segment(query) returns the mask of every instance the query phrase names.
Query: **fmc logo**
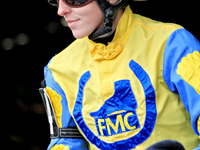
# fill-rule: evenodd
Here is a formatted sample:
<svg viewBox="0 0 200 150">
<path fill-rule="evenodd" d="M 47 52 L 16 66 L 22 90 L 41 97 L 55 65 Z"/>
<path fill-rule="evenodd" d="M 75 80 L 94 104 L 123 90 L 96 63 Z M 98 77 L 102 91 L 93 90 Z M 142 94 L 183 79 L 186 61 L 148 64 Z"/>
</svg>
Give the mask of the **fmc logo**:
<svg viewBox="0 0 200 150">
<path fill-rule="evenodd" d="M 108 136 L 137 129 L 138 128 L 140 127 L 137 115 L 136 113 L 137 103 L 131 87 L 130 82 L 129 80 L 121 80 L 116 82 L 115 83 L 115 92 L 113 96 L 107 100 L 106 99 L 105 103 L 98 111 L 90 113 L 91 116 L 94 117 L 99 135 L 100 136 Z"/>
<path fill-rule="evenodd" d="M 144 125 L 138 133 L 130 138 L 119 141 L 115 141 L 114 143 L 108 143 L 102 140 L 91 131 L 84 121 L 82 114 L 83 96 L 84 88 L 91 76 L 89 71 L 82 75 L 79 81 L 79 89 L 74 107 L 73 114 L 75 120 L 79 127 L 82 131 L 87 139 L 93 144 L 97 147 L 102 150 L 116 150 L 127 149 L 127 150 L 135 148 L 138 145 L 144 142 L 151 134 L 154 128 L 156 120 L 157 113 L 156 108 L 155 96 L 155 92 L 150 79 L 148 75 L 139 64 L 132 60 L 131 59 L 129 66 L 140 82 L 143 88 L 145 96 L 146 108 L 146 117 Z M 93 117 L 94 117 L 98 132 L 99 136 L 111 136 L 111 135 L 129 131 L 140 127 L 139 123 L 135 109 L 137 108 L 137 103 L 134 95 L 131 89 L 130 82 L 129 80 L 122 80 L 115 82 L 115 92 L 113 96 L 105 102 L 105 104 L 96 112 L 89 113 Z M 120 86 L 116 85 L 120 84 Z"/>
</svg>

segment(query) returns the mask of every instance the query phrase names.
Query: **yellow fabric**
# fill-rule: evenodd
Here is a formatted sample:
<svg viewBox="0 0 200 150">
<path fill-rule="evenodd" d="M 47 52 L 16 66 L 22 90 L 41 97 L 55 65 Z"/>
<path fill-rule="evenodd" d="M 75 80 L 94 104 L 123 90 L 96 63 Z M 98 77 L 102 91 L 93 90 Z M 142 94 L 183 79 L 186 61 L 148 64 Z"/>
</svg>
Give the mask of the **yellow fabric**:
<svg viewBox="0 0 200 150">
<path fill-rule="evenodd" d="M 61 97 L 56 91 L 52 90 L 52 88 L 46 87 L 46 90 L 51 101 L 52 105 L 53 106 L 56 119 L 57 123 L 60 128 L 62 127 L 61 117 L 62 113 L 62 107 L 61 102 L 62 98 Z"/>
<path fill-rule="evenodd" d="M 103 45 L 105 44 L 98 43 L 98 44 L 95 43 L 91 46 L 93 47 L 90 53 L 91 53 L 92 59 L 93 57 L 96 61 L 97 60 L 112 59 L 121 53 L 122 49 L 122 48 L 121 44 L 116 42 L 113 42 L 111 43 L 107 46 Z"/>
<path fill-rule="evenodd" d="M 127 139 L 137 134 L 141 130 L 138 129 L 110 136 L 102 136 L 103 134 L 102 130 L 106 127 L 110 129 L 116 130 L 115 128 L 121 127 L 123 131 L 126 128 L 131 128 L 127 122 L 127 115 L 123 120 L 119 114 L 118 119 L 118 123 L 112 123 L 108 118 L 106 121 L 109 126 L 101 125 L 104 120 L 99 119 L 97 123 L 100 127 L 100 134 L 99 136 L 94 118 L 90 116 L 90 113 L 99 110 L 108 98 L 112 97 L 114 93 L 114 82 L 126 79 L 131 81 L 131 86 L 137 102 L 137 107 L 136 112 L 141 128 L 143 127 L 146 115 L 146 110 L 145 97 L 143 87 L 129 67 L 129 63 L 132 59 L 142 67 L 148 75 L 155 90 L 156 96 L 157 119 L 154 129 L 150 137 L 143 143 L 137 146 L 135 150 L 143 150 L 149 146 L 159 141 L 167 139 L 177 140 L 183 144 L 187 150 L 190 150 L 198 146 L 199 141 L 198 137 L 194 132 L 191 126 L 190 117 L 181 100 L 178 94 L 176 94 L 170 91 L 163 78 L 163 54 L 168 37 L 177 29 L 183 28 L 177 25 L 159 22 L 154 21 L 136 14 L 132 14 L 131 8 L 127 7 L 117 27 L 113 40 L 109 43 L 107 47 L 101 44 L 97 44 L 90 40 L 86 37 L 82 39 L 78 39 L 63 51 L 54 57 L 49 65 L 49 68 L 52 72 L 54 79 L 61 87 L 66 95 L 67 100 L 70 113 L 73 118 L 73 112 L 74 106 L 77 96 L 80 78 L 85 72 L 90 71 L 91 77 L 84 88 L 83 95 L 83 104 L 82 113 L 84 121 L 91 131 L 102 140 L 108 143 L 112 143 L 116 141 Z M 99 150 L 96 146 L 91 143 L 88 144 L 89 150 Z"/>
<path fill-rule="evenodd" d="M 196 90 L 199 95 L 200 93 L 200 53 L 198 51 L 194 51 L 192 54 L 188 54 L 186 57 L 182 58 L 182 59 L 178 66 L 177 73 L 177 74 L 181 75 L 182 78 Z"/>
<path fill-rule="evenodd" d="M 54 146 L 49 150 L 70 150 L 68 146 L 64 146 L 63 144 L 57 145 L 57 144 Z"/>
</svg>

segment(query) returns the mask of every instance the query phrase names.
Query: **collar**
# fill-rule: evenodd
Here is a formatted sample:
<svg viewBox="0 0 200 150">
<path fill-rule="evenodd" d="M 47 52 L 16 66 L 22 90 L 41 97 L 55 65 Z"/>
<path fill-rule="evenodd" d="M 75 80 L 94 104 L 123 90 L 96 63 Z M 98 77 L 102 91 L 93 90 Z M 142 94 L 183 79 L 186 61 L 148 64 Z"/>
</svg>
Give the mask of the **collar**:
<svg viewBox="0 0 200 150">
<path fill-rule="evenodd" d="M 96 43 L 88 38 L 90 44 L 91 50 L 90 48 L 90 53 L 91 57 L 95 60 L 109 60 L 114 58 L 119 55 L 122 51 L 125 44 L 123 41 L 128 38 L 128 36 L 132 30 L 134 24 L 133 23 L 133 15 L 132 11 L 129 6 L 127 6 L 120 20 L 116 29 L 114 37 L 110 43 L 109 42 L 107 46 L 104 44 L 100 43 Z"/>
</svg>

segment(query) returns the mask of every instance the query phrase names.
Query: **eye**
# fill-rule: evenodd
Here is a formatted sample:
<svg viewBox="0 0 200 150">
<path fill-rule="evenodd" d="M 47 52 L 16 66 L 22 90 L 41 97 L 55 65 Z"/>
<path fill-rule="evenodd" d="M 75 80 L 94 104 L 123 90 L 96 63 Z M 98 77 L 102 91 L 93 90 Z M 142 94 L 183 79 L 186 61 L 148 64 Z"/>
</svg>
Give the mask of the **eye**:
<svg viewBox="0 0 200 150">
<path fill-rule="evenodd" d="M 74 5 L 79 5 L 83 4 L 89 0 L 76 0 L 74 3 Z"/>
</svg>

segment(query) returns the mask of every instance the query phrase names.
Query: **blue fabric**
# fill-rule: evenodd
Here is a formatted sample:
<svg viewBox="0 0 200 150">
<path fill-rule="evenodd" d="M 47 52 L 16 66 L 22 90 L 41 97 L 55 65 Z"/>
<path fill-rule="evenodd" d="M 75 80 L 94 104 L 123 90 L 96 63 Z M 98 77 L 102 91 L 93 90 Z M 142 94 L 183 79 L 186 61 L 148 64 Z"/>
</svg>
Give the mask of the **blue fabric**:
<svg viewBox="0 0 200 150">
<path fill-rule="evenodd" d="M 45 76 L 46 86 L 52 88 L 52 90 L 56 91 L 62 98 L 61 102 L 62 106 L 62 110 L 65 110 L 62 113 L 61 122 L 62 120 L 62 128 L 68 127 L 69 121 L 70 123 L 71 116 L 69 112 L 67 101 L 65 94 L 61 88 L 56 82 L 53 77 L 52 73 L 48 68 L 48 67 L 49 66 L 45 67 Z"/>
<path fill-rule="evenodd" d="M 184 29 L 180 29 L 175 31 L 174 31 L 169 38 L 166 44 L 164 55 L 163 70 L 163 76 L 165 80 L 165 81 L 170 89 L 172 91 L 179 94 L 183 103 L 187 110 L 190 114 L 191 118 L 191 123 L 194 130 L 197 135 L 200 135 L 198 132 L 197 127 L 197 121 L 198 117 L 200 114 L 200 96 L 195 90 L 193 87 L 183 80 L 181 76 L 177 74 L 177 71 L 178 65 L 181 61 L 182 58 L 188 56 L 186 55 L 191 54 L 195 51 L 199 51 L 200 53 L 200 44 L 198 40 L 190 33 Z"/>
<path fill-rule="evenodd" d="M 51 139 L 51 142 L 48 147 L 47 150 L 49 150 L 56 144 L 58 145 L 63 144 L 64 146 L 68 146 L 70 150 L 88 150 L 87 147 L 86 142 L 82 139 L 74 139 L 66 138 L 68 139 L 64 138 L 59 138 L 61 139 Z"/>
<path fill-rule="evenodd" d="M 52 73 L 48 68 L 48 66 L 47 65 L 44 69 L 44 73 L 45 77 L 46 85 L 47 86 L 51 88 L 57 92 L 62 98 L 61 102 L 62 106 L 62 115 L 61 119 L 62 123 L 62 128 L 70 127 L 74 127 L 76 126 L 69 112 L 67 101 L 65 94 L 61 88 L 56 82 L 53 77 Z M 81 139 L 62 138 L 59 138 L 55 139 L 51 139 L 51 142 L 48 147 L 47 150 L 50 150 L 54 145 L 59 144 L 57 145 L 64 144 L 62 145 L 67 146 L 71 149 L 69 150 L 79 150 L 77 149 L 83 150 L 87 150 L 87 146 L 85 140 Z"/>
<path fill-rule="evenodd" d="M 199 146 L 193 150 L 200 150 L 200 143 Z"/>
<path fill-rule="evenodd" d="M 99 149 L 104 150 L 111 150 L 131 149 L 147 140 L 148 138 L 151 134 L 154 128 L 156 120 L 157 113 L 156 108 L 155 96 L 155 92 L 148 75 L 143 69 L 142 67 L 132 60 L 129 65 L 131 69 L 135 74 L 141 83 L 143 87 L 145 93 L 146 105 L 146 117 L 145 121 L 144 126 L 140 131 L 139 133 L 132 137 L 128 139 L 114 142 L 115 143 L 107 143 L 96 136 L 89 128 L 84 121 L 82 114 L 83 100 L 84 96 L 83 91 L 84 93 L 84 88 L 89 80 L 91 76 L 90 72 L 89 71 L 83 74 L 79 81 L 79 90 L 77 96 L 76 101 L 73 112 L 73 117 L 74 115 L 75 120 L 88 140 L 93 144 L 97 146 Z M 106 117 L 107 114 L 116 110 L 126 110 L 134 112 L 133 116 L 137 116 L 135 112 L 133 111 L 136 109 L 137 105 L 134 94 L 133 94 L 128 80 L 123 80 L 115 82 L 115 92 L 113 96 L 105 102 L 105 105 L 101 107 L 99 111 L 91 113 L 90 115 L 94 117 L 98 116 L 99 117 Z M 127 102 L 128 101 L 129 105 L 122 105 L 122 102 L 126 100 Z M 136 124 L 137 124 L 137 120 L 136 122 L 131 125 Z"/>
</svg>

